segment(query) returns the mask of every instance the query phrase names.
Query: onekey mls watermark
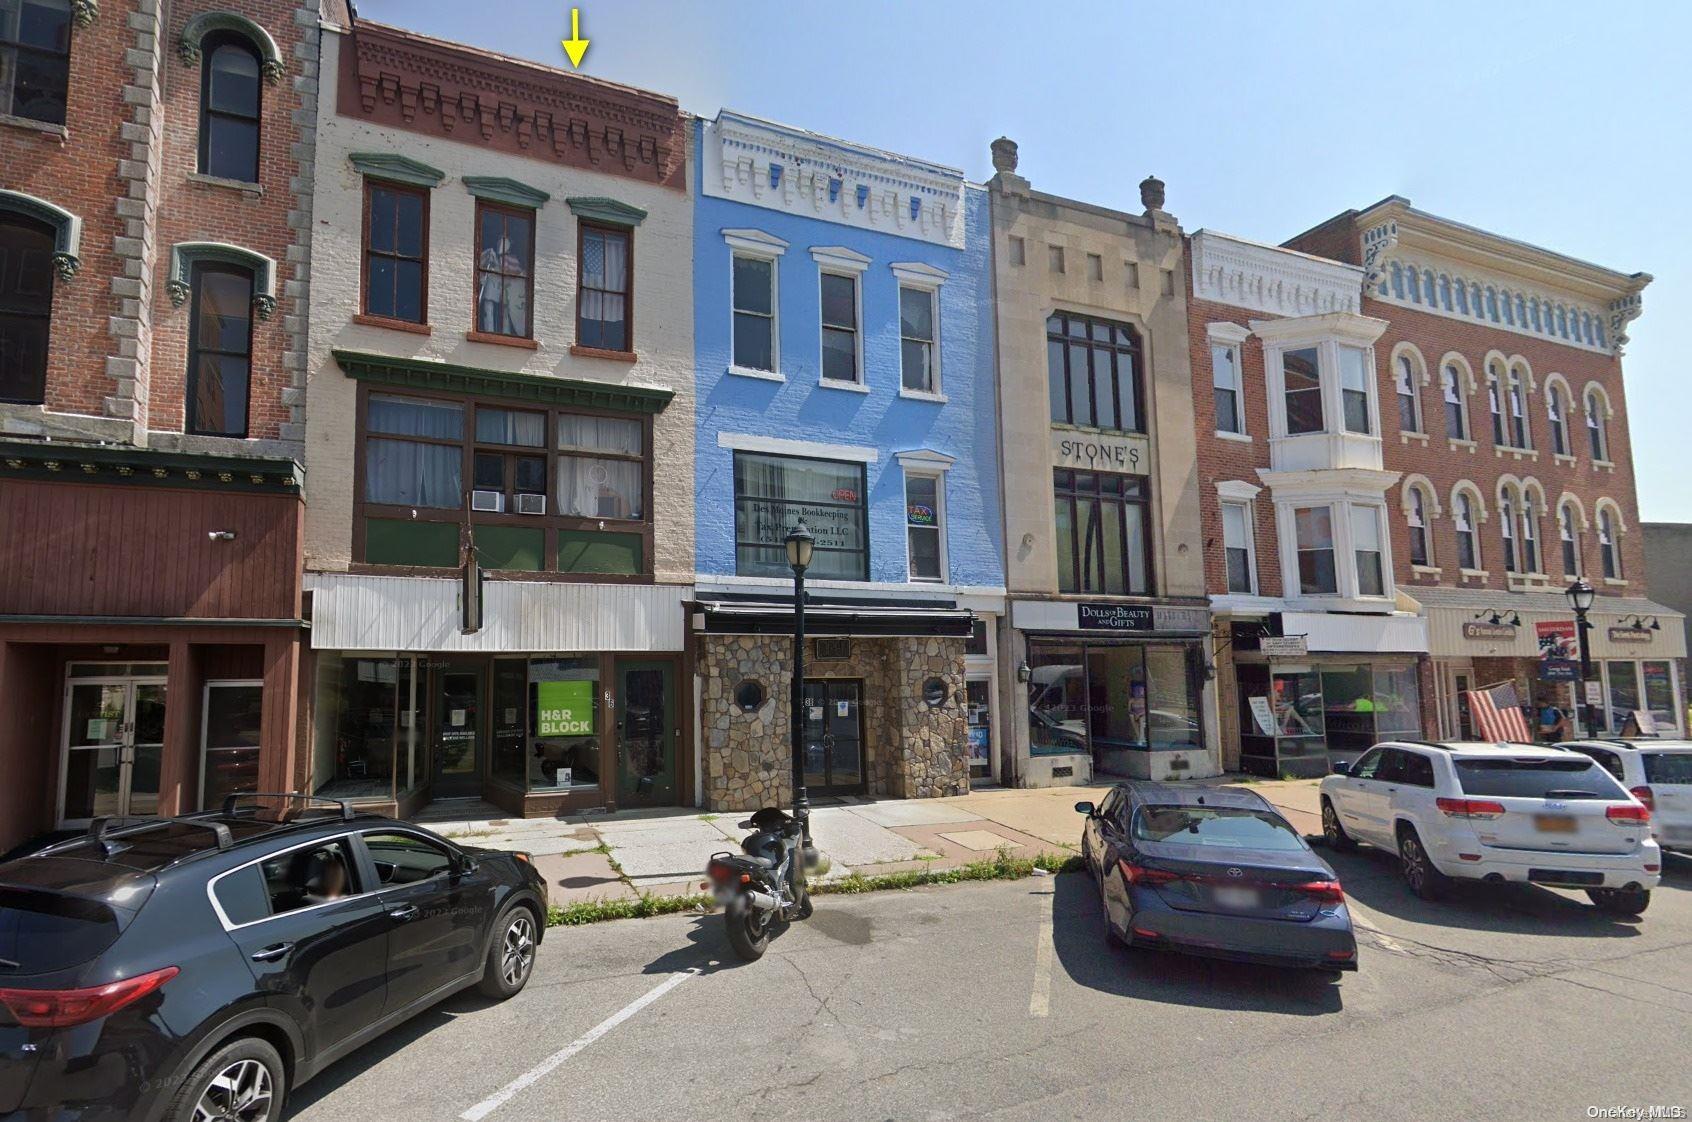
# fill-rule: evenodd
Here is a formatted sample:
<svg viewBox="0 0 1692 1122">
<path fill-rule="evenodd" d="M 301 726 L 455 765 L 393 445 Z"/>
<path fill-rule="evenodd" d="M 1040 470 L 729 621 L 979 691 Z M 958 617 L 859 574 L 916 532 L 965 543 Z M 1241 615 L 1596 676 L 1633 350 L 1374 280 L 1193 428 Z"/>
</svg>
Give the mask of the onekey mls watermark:
<svg viewBox="0 0 1692 1122">
<path fill-rule="evenodd" d="M 1648 1106 L 1588 1106 L 1585 1113 L 1587 1118 L 1592 1119 L 1623 1120 L 1627 1122 L 1647 1122 L 1647 1120 L 1679 1120 L 1688 1118 L 1687 1108 L 1683 1106 L 1650 1105 Z"/>
</svg>

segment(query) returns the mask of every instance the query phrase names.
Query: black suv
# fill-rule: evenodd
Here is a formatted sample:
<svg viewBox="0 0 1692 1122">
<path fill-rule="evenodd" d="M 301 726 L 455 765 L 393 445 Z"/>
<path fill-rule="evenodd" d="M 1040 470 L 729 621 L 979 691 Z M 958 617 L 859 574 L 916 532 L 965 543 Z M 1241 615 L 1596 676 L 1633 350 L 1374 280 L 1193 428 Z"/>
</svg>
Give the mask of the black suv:
<svg viewBox="0 0 1692 1122">
<path fill-rule="evenodd" d="M 458 847 L 414 825 L 295 795 L 239 795 L 219 812 L 114 823 L 98 819 L 87 834 L 0 866 L 0 1118 L 277 1121 L 288 1092 L 334 1061 L 402 1021 L 472 984 L 493 998 L 511 997 L 525 986 L 545 924 L 547 888 L 526 855 Z"/>
</svg>

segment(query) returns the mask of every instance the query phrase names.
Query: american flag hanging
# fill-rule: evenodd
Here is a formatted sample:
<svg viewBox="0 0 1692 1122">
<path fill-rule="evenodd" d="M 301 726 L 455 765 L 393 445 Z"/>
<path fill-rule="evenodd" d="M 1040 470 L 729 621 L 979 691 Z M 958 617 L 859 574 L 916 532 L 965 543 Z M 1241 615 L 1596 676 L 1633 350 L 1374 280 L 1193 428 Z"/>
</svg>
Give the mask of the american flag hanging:
<svg viewBox="0 0 1692 1122">
<path fill-rule="evenodd" d="M 1483 689 L 1467 692 L 1471 715 L 1475 723 L 1480 740 L 1494 742 L 1532 742 L 1533 737 L 1521 706 L 1519 696 L 1512 682 L 1506 682 Z"/>
</svg>

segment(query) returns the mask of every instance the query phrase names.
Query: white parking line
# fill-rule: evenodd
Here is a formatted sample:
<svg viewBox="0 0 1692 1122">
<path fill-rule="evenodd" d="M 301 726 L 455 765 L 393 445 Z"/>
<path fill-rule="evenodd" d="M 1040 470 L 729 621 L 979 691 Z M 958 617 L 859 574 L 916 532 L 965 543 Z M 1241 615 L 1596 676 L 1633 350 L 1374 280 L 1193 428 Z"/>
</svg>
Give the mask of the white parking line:
<svg viewBox="0 0 1692 1122">
<path fill-rule="evenodd" d="M 1348 910 L 1352 913 L 1353 924 L 1357 928 L 1372 933 L 1381 947 L 1389 951 L 1400 953 L 1408 953 L 1403 946 L 1394 940 L 1375 922 L 1373 914 L 1359 906 L 1356 901 L 1348 896 L 1347 901 Z"/>
<path fill-rule="evenodd" d="M 492 1095 L 464 1111 L 459 1117 L 465 1122 L 480 1122 L 516 1095 L 541 1079 L 643 1009 L 698 973 L 698 969 L 694 968 L 673 974 L 658 985 L 596 1026 L 564 1048 L 548 1057 Z"/>
<path fill-rule="evenodd" d="M 1055 898 L 1055 885 L 1039 893 L 1046 898 L 1040 903 L 1040 919 L 1037 940 L 1035 971 L 1028 1015 L 1036 1017 L 1048 1017 L 1051 979 L 1055 948 L 1053 936 L 1053 913 Z"/>
</svg>

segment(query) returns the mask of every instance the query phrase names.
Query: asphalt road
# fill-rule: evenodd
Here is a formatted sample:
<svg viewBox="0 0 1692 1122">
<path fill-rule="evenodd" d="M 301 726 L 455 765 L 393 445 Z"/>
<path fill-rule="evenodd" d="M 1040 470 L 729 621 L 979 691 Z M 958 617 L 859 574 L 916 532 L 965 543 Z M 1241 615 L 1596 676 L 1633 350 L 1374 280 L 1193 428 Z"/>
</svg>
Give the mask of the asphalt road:
<svg viewBox="0 0 1692 1122">
<path fill-rule="evenodd" d="M 290 1116 L 303 1122 L 580 1119 L 1033 1119 L 1175 1117 L 1184 1119 L 1588 1119 L 1588 1107 L 1692 1106 L 1692 1069 L 1685 1054 L 1692 1020 L 1692 861 L 1671 858 L 1668 878 L 1640 923 L 1603 918 L 1578 894 L 1531 888 L 1466 888 L 1456 899 L 1429 905 L 1409 896 L 1383 854 L 1331 855 L 1360 920 L 1360 972 L 1338 979 L 1107 947 L 1092 879 L 1079 875 L 820 899 L 814 919 L 782 933 L 759 964 L 735 964 L 715 916 L 625 921 L 550 932 L 527 991 L 503 1006 L 462 995 L 346 1059 L 297 1093 Z"/>
</svg>

